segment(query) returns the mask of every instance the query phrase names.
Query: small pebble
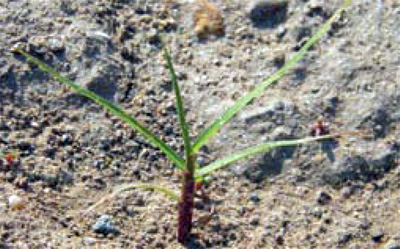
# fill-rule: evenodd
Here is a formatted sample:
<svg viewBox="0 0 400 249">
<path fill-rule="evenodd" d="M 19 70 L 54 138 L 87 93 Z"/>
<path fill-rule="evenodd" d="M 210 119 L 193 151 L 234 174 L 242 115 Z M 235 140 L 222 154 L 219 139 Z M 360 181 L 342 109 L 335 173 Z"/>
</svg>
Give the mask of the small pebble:
<svg viewBox="0 0 400 249">
<path fill-rule="evenodd" d="M 38 122 L 32 121 L 31 123 L 31 127 L 36 129 L 40 128 L 40 124 Z"/>
<path fill-rule="evenodd" d="M 152 225 L 148 226 L 146 230 L 148 232 L 146 233 L 155 234 L 158 232 L 158 229 L 156 225 Z"/>
<path fill-rule="evenodd" d="M 354 236 L 350 233 L 344 233 L 346 234 L 342 234 L 339 238 L 339 239 L 338 243 L 342 245 L 348 243 L 353 237 Z"/>
<path fill-rule="evenodd" d="M 83 240 L 85 245 L 94 245 L 96 243 L 96 239 L 91 237 L 85 237 Z"/>
<path fill-rule="evenodd" d="M 284 239 L 283 235 L 279 235 L 275 236 L 275 242 L 279 245 L 283 245 L 284 243 Z"/>
<path fill-rule="evenodd" d="M 249 198 L 250 201 L 254 203 L 259 203 L 261 199 L 260 198 L 258 194 L 256 193 L 251 193 L 250 197 Z"/>
<path fill-rule="evenodd" d="M 16 195 L 12 195 L 8 198 L 8 202 L 11 209 L 16 210 L 20 210 L 24 208 L 26 203 L 25 202 L 22 198 Z"/>
<path fill-rule="evenodd" d="M 102 215 L 92 226 L 92 230 L 96 233 L 107 235 L 111 233 L 115 233 L 118 231 L 114 225 L 111 217 L 107 215 Z"/>
<path fill-rule="evenodd" d="M 133 217 L 136 213 L 134 209 L 129 208 L 125 210 L 126 214 L 131 217 Z"/>
<path fill-rule="evenodd" d="M 383 230 L 380 229 L 375 231 L 372 233 L 371 239 L 375 242 L 377 243 L 381 242 L 384 236 L 384 234 Z"/>
<path fill-rule="evenodd" d="M 250 222 L 251 225 L 256 226 L 258 225 L 260 221 L 260 217 L 258 216 L 255 216 L 251 217 L 249 222 Z"/>
<path fill-rule="evenodd" d="M 270 27 L 274 26 L 285 21 L 288 2 L 287 0 L 254 0 L 250 2 L 248 9 L 249 17 L 253 23 L 258 24 L 263 23 Z"/>
<path fill-rule="evenodd" d="M 67 145 L 72 144 L 73 140 L 72 142 L 72 137 L 68 134 L 64 134 L 63 136 L 62 134 L 61 140 L 61 144 L 63 145 Z"/>
<path fill-rule="evenodd" d="M 321 205 L 326 205 L 330 203 L 332 199 L 332 197 L 325 191 L 320 191 L 317 198 L 317 203 Z"/>
<path fill-rule="evenodd" d="M 311 215 L 319 219 L 321 219 L 324 213 L 323 210 L 320 209 L 320 208 L 316 208 L 310 211 L 310 213 Z"/>
</svg>

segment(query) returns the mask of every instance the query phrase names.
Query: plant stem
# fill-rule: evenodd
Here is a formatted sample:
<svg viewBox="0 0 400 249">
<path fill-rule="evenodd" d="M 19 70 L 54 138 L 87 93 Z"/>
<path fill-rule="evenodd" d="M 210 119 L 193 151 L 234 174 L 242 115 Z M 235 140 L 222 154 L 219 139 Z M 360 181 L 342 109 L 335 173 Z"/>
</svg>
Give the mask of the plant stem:
<svg viewBox="0 0 400 249">
<path fill-rule="evenodd" d="M 178 226 L 177 233 L 178 241 L 184 245 L 190 233 L 192 227 L 192 223 L 194 203 L 195 185 L 195 181 L 194 174 L 196 157 L 192 155 L 187 159 L 186 166 L 187 170 L 188 171 L 184 172 L 183 179 L 181 198 L 178 209 Z"/>
<path fill-rule="evenodd" d="M 170 72 L 171 80 L 174 87 L 178 116 L 182 131 L 182 135 L 184 140 L 185 157 L 186 161 L 185 164 L 185 168 L 182 186 L 181 198 L 179 202 L 178 213 L 178 232 L 177 230 L 178 241 L 184 245 L 190 233 L 192 226 L 193 209 L 194 205 L 195 183 L 195 167 L 196 157 L 192 150 L 189 134 L 189 130 L 185 119 L 182 96 L 181 95 L 179 86 L 177 82 L 177 78 L 170 54 L 166 47 L 164 50 L 164 55 L 167 62 L 167 66 Z"/>
</svg>

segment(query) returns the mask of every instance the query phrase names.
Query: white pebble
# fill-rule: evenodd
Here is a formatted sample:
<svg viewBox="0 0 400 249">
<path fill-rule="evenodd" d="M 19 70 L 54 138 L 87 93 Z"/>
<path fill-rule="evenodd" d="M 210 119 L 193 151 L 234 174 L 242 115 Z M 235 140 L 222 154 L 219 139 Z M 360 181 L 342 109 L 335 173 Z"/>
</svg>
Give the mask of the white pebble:
<svg viewBox="0 0 400 249">
<path fill-rule="evenodd" d="M 24 208 L 25 204 L 24 200 L 20 197 L 16 195 L 11 195 L 8 199 L 9 207 L 14 210 L 22 210 L 20 209 Z"/>
</svg>

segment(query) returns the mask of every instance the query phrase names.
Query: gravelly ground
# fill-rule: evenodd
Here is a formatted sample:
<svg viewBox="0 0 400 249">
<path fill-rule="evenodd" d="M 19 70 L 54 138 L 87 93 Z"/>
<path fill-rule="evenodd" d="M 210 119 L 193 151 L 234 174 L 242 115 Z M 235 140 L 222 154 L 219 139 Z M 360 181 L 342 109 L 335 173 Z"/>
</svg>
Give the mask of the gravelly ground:
<svg viewBox="0 0 400 249">
<path fill-rule="evenodd" d="M 38 1 L 17 0 L 0 3 L 0 150 L 10 150 L 19 154 L 14 165 L 9 165 L 5 159 L 0 160 L 0 248 L 182 248 L 175 240 L 176 204 L 159 193 L 141 190 L 126 192 L 88 213 L 82 212 L 110 192 L 116 185 L 132 183 L 155 183 L 179 191 L 179 172 L 156 150 L 134 131 L 89 101 L 74 94 L 19 56 L 10 52 L 9 48 L 20 41 L 32 53 L 72 79 L 122 106 L 175 149 L 182 150 L 172 90 L 161 52 L 160 37 L 171 47 L 194 136 L 244 93 L 272 73 L 295 53 L 305 41 L 340 6 L 340 1 L 289 1 L 283 19 L 266 18 L 265 23 L 255 23 L 248 17 L 250 3 L 238 1 L 214 1 L 224 16 L 226 31 L 223 37 L 199 40 L 194 33 L 192 18 L 196 5 L 188 2 L 118 0 Z M 378 248 L 391 249 L 400 248 L 399 219 L 400 202 L 398 157 L 399 149 L 399 36 L 400 5 L 395 1 L 354 1 L 326 37 L 286 76 L 271 87 L 223 129 L 199 155 L 199 161 L 205 163 L 263 141 L 309 136 L 311 124 L 321 117 L 329 123 L 332 131 L 360 131 L 369 135 L 351 137 L 333 143 L 313 144 L 296 148 L 276 150 L 236 164 L 212 176 L 206 190 L 210 195 L 211 203 L 196 202 L 195 217 L 206 217 L 211 204 L 215 206 L 215 214 L 207 225 L 196 222 L 189 248 Z M 93 225 L 107 214 L 115 231 L 105 235 L 94 231 Z M 24 199 L 23 209 L 15 210 L 7 202 L 13 194 Z"/>
</svg>

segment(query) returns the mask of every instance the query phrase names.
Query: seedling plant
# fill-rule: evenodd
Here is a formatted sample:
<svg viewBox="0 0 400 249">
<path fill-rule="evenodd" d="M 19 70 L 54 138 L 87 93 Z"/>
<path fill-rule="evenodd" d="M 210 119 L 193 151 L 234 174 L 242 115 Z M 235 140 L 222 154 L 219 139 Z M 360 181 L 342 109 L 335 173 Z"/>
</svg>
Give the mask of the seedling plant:
<svg viewBox="0 0 400 249">
<path fill-rule="evenodd" d="M 220 169 L 237 161 L 279 147 L 295 146 L 325 139 L 330 139 L 344 135 L 344 132 L 335 134 L 320 135 L 298 139 L 283 141 L 274 141 L 258 145 L 244 150 L 215 161 L 204 167 L 200 167 L 196 162 L 196 156 L 200 149 L 229 121 L 243 108 L 247 105 L 254 99 L 262 94 L 265 89 L 282 77 L 294 66 L 319 39 L 327 33 L 333 23 L 351 2 L 350 0 L 345 0 L 343 4 L 333 15 L 303 46 L 286 64 L 275 73 L 239 99 L 232 107 L 227 110 L 207 128 L 193 141 L 190 138 L 188 125 L 185 120 L 183 101 L 180 91 L 170 52 L 164 47 L 164 56 L 174 90 L 176 101 L 176 105 L 178 118 L 184 143 L 184 156 L 183 158 L 175 151 L 147 128 L 115 104 L 88 90 L 76 84 L 56 71 L 45 63 L 37 59 L 28 53 L 20 46 L 14 47 L 14 52 L 18 52 L 60 82 L 67 85 L 80 94 L 90 99 L 103 107 L 124 121 L 144 137 L 154 146 L 161 150 L 182 172 L 183 177 L 180 197 L 172 191 L 161 186 L 145 184 L 137 184 L 119 187 L 110 198 L 124 191 L 134 188 L 138 188 L 151 189 L 162 192 L 174 200 L 178 201 L 178 215 L 177 238 L 180 243 L 186 243 L 191 231 L 193 220 L 194 198 L 196 190 L 196 185 L 204 181 L 204 177 L 215 172 Z M 104 199 L 88 209 L 91 210 L 101 203 Z"/>
</svg>

